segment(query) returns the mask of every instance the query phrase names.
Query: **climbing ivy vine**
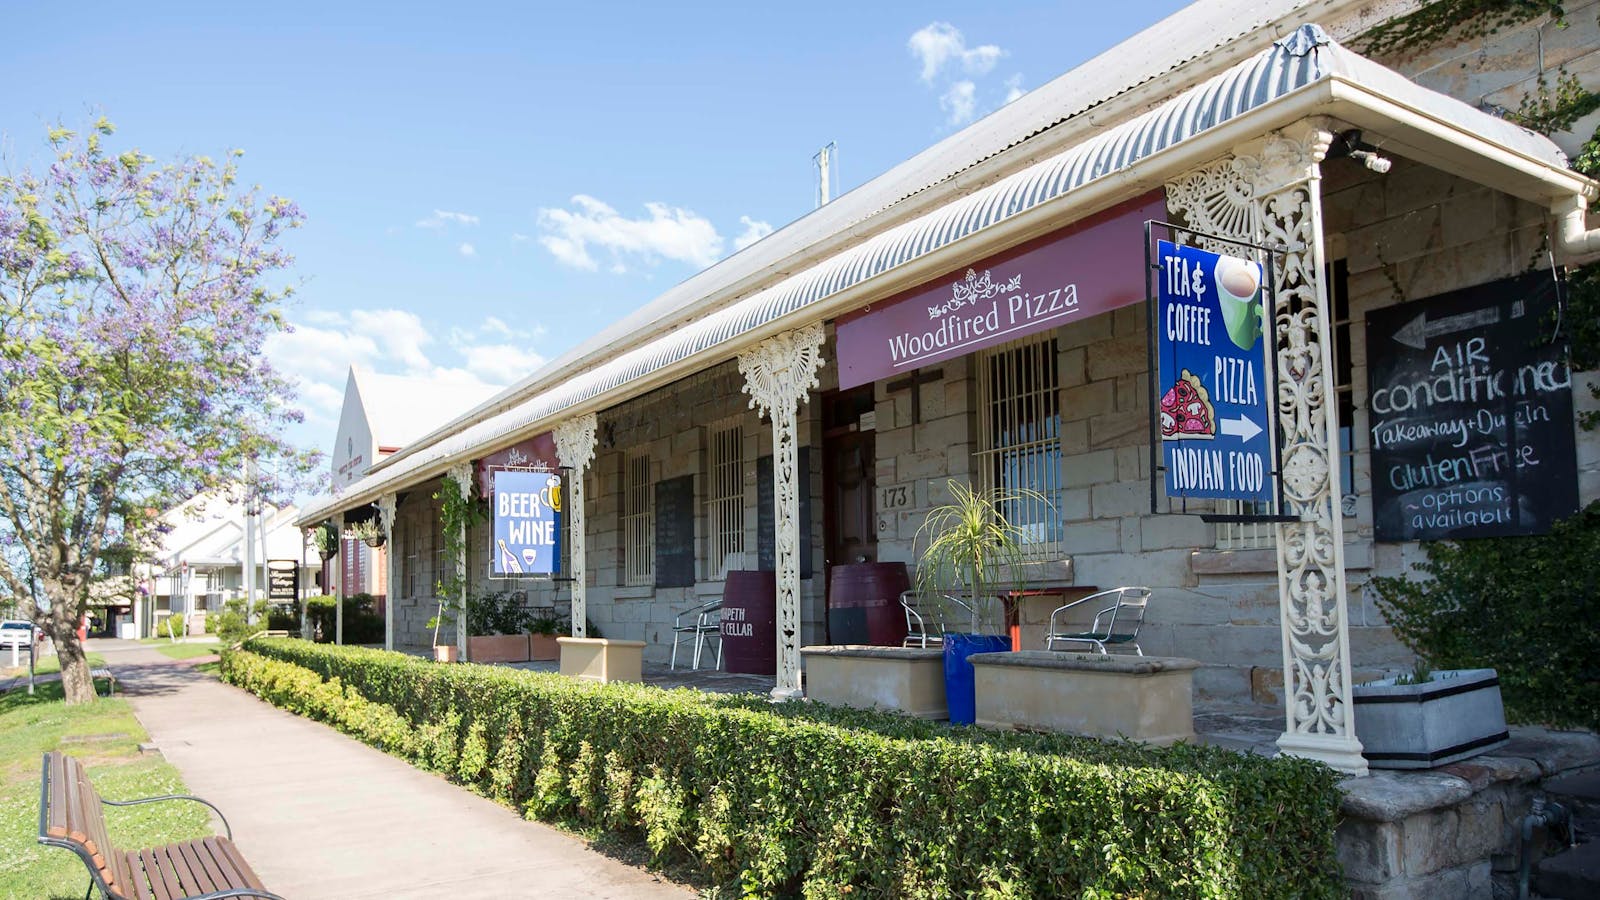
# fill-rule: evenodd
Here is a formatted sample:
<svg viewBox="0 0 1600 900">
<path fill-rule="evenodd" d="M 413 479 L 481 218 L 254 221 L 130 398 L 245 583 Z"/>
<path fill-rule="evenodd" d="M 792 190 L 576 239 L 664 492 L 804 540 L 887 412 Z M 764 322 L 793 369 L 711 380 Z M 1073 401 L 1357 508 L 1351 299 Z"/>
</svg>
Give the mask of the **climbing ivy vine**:
<svg viewBox="0 0 1600 900">
<path fill-rule="evenodd" d="M 1363 35 L 1360 49 L 1367 54 L 1391 53 L 1426 48 L 1451 35 L 1466 41 L 1492 34 L 1503 28 L 1548 15 L 1564 27 L 1565 13 L 1563 4 L 1552 0 L 1438 0 L 1410 14 L 1380 25 Z"/>
<path fill-rule="evenodd" d="M 468 586 L 463 568 L 458 563 L 466 548 L 467 533 L 471 526 L 484 520 L 484 511 L 472 485 L 465 492 L 462 485 L 451 476 L 447 475 L 442 478 L 440 488 L 432 496 L 440 502 L 441 541 L 445 563 L 436 581 L 436 594 L 438 598 L 438 613 L 430 623 L 434 631 L 433 644 L 437 647 L 440 625 L 455 622 L 456 616 L 464 614 Z"/>
</svg>

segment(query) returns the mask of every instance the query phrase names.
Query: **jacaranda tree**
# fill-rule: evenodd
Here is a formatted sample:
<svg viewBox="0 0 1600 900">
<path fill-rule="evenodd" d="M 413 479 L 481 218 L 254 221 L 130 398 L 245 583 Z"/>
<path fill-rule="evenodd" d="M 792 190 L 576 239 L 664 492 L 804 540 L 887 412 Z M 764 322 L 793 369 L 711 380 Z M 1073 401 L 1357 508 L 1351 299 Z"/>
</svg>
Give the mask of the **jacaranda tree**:
<svg viewBox="0 0 1600 900">
<path fill-rule="evenodd" d="M 265 361 L 263 341 L 285 327 L 279 308 L 288 295 L 289 255 L 276 245 L 286 229 L 300 225 L 301 213 L 292 202 L 237 184 L 237 151 L 221 164 L 203 156 L 162 164 L 136 150 L 114 151 L 106 146 L 114 128 L 103 119 L 81 134 L 58 127 L 48 131 L 49 158 L 44 164 L 17 164 L 0 175 L 0 585 L 19 597 L 42 594 L 32 616 L 59 649 L 66 700 L 85 703 L 95 696 L 76 628 L 87 602 L 91 580 L 108 556 L 125 556 L 129 547 L 148 546 L 162 512 L 201 492 L 238 490 L 248 462 L 268 477 L 250 488 L 273 493 L 272 478 L 295 477 L 311 464 L 280 437 L 284 425 L 298 419 L 287 382 Z"/>
</svg>

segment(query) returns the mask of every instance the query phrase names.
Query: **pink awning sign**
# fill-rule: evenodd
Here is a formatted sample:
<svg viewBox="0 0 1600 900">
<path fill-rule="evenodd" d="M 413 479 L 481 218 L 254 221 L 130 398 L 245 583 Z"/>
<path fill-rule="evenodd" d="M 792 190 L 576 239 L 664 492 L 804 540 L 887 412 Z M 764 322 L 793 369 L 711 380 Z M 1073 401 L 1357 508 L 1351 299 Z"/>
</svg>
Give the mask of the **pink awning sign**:
<svg viewBox="0 0 1600 900">
<path fill-rule="evenodd" d="M 479 483 L 480 496 L 489 497 L 492 492 L 493 469 L 554 469 L 558 464 L 553 432 L 542 432 L 508 447 L 487 455 L 476 462 L 475 468 Z"/>
<path fill-rule="evenodd" d="M 937 280 L 841 317 L 835 322 L 840 389 L 848 389 L 1043 331 L 1145 299 L 1144 221 L 1166 219 L 1165 192 L 1158 190 L 971 265 Z"/>
</svg>

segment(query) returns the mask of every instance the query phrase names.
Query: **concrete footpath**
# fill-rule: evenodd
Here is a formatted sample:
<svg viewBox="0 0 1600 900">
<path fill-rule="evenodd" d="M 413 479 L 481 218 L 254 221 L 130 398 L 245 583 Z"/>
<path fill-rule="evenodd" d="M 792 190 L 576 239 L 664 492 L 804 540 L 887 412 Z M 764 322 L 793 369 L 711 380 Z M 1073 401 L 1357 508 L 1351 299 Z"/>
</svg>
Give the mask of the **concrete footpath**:
<svg viewBox="0 0 1600 900">
<path fill-rule="evenodd" d="M 326 726 L 281 711 L 243 692 L 134 642 L 92 640 L 125 688 L 137 715 L 165 757 L 180 771 L 192 792 L 218 805 L 232 824 L 235 840 L 269 888 L 292 900 L 379 897 L 683 898 L 693 896 L 690 890 L 591 850 L 584 841 L 538 823 L 526 821 L 507 809 L 355 741 Z"/>
</svg>

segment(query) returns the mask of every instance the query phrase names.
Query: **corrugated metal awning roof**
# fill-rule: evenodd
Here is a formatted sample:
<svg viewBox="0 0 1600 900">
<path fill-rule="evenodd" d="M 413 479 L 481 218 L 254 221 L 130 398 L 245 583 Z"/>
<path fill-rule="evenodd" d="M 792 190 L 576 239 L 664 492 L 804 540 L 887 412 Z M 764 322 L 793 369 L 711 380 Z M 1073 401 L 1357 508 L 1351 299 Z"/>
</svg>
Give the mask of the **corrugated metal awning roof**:
<svg viewBox="0 0 1600 900">
<path fill-rule="evenodd" d="M 1565 158 L 1550 140 L 1427 89 L 1332 42 L 1318 26 L 1307 24 L 1262 52 L 1151 111 L 939 209 L 880 234 L 809 269 L 643 345 L 572 373 L 566 380 L 502 412 L 401 452 L 347 490 L 344 499 L 327 499 L 310 505 L 300 522 L 310 522 L 433 474 L 454 460 L 491 451 L 591 401 L 613 395 L 644 378 L 697 356 L 709 366 L 760 336 L 799 324 L 800 314 L 833 298 L 1114 174 L 1128 172 L 1145 159 L 1332 78 L 1382 91 L 1384 96 L 1491 142 L 1538 165 L 1564 169 Z"/>
</svg>

